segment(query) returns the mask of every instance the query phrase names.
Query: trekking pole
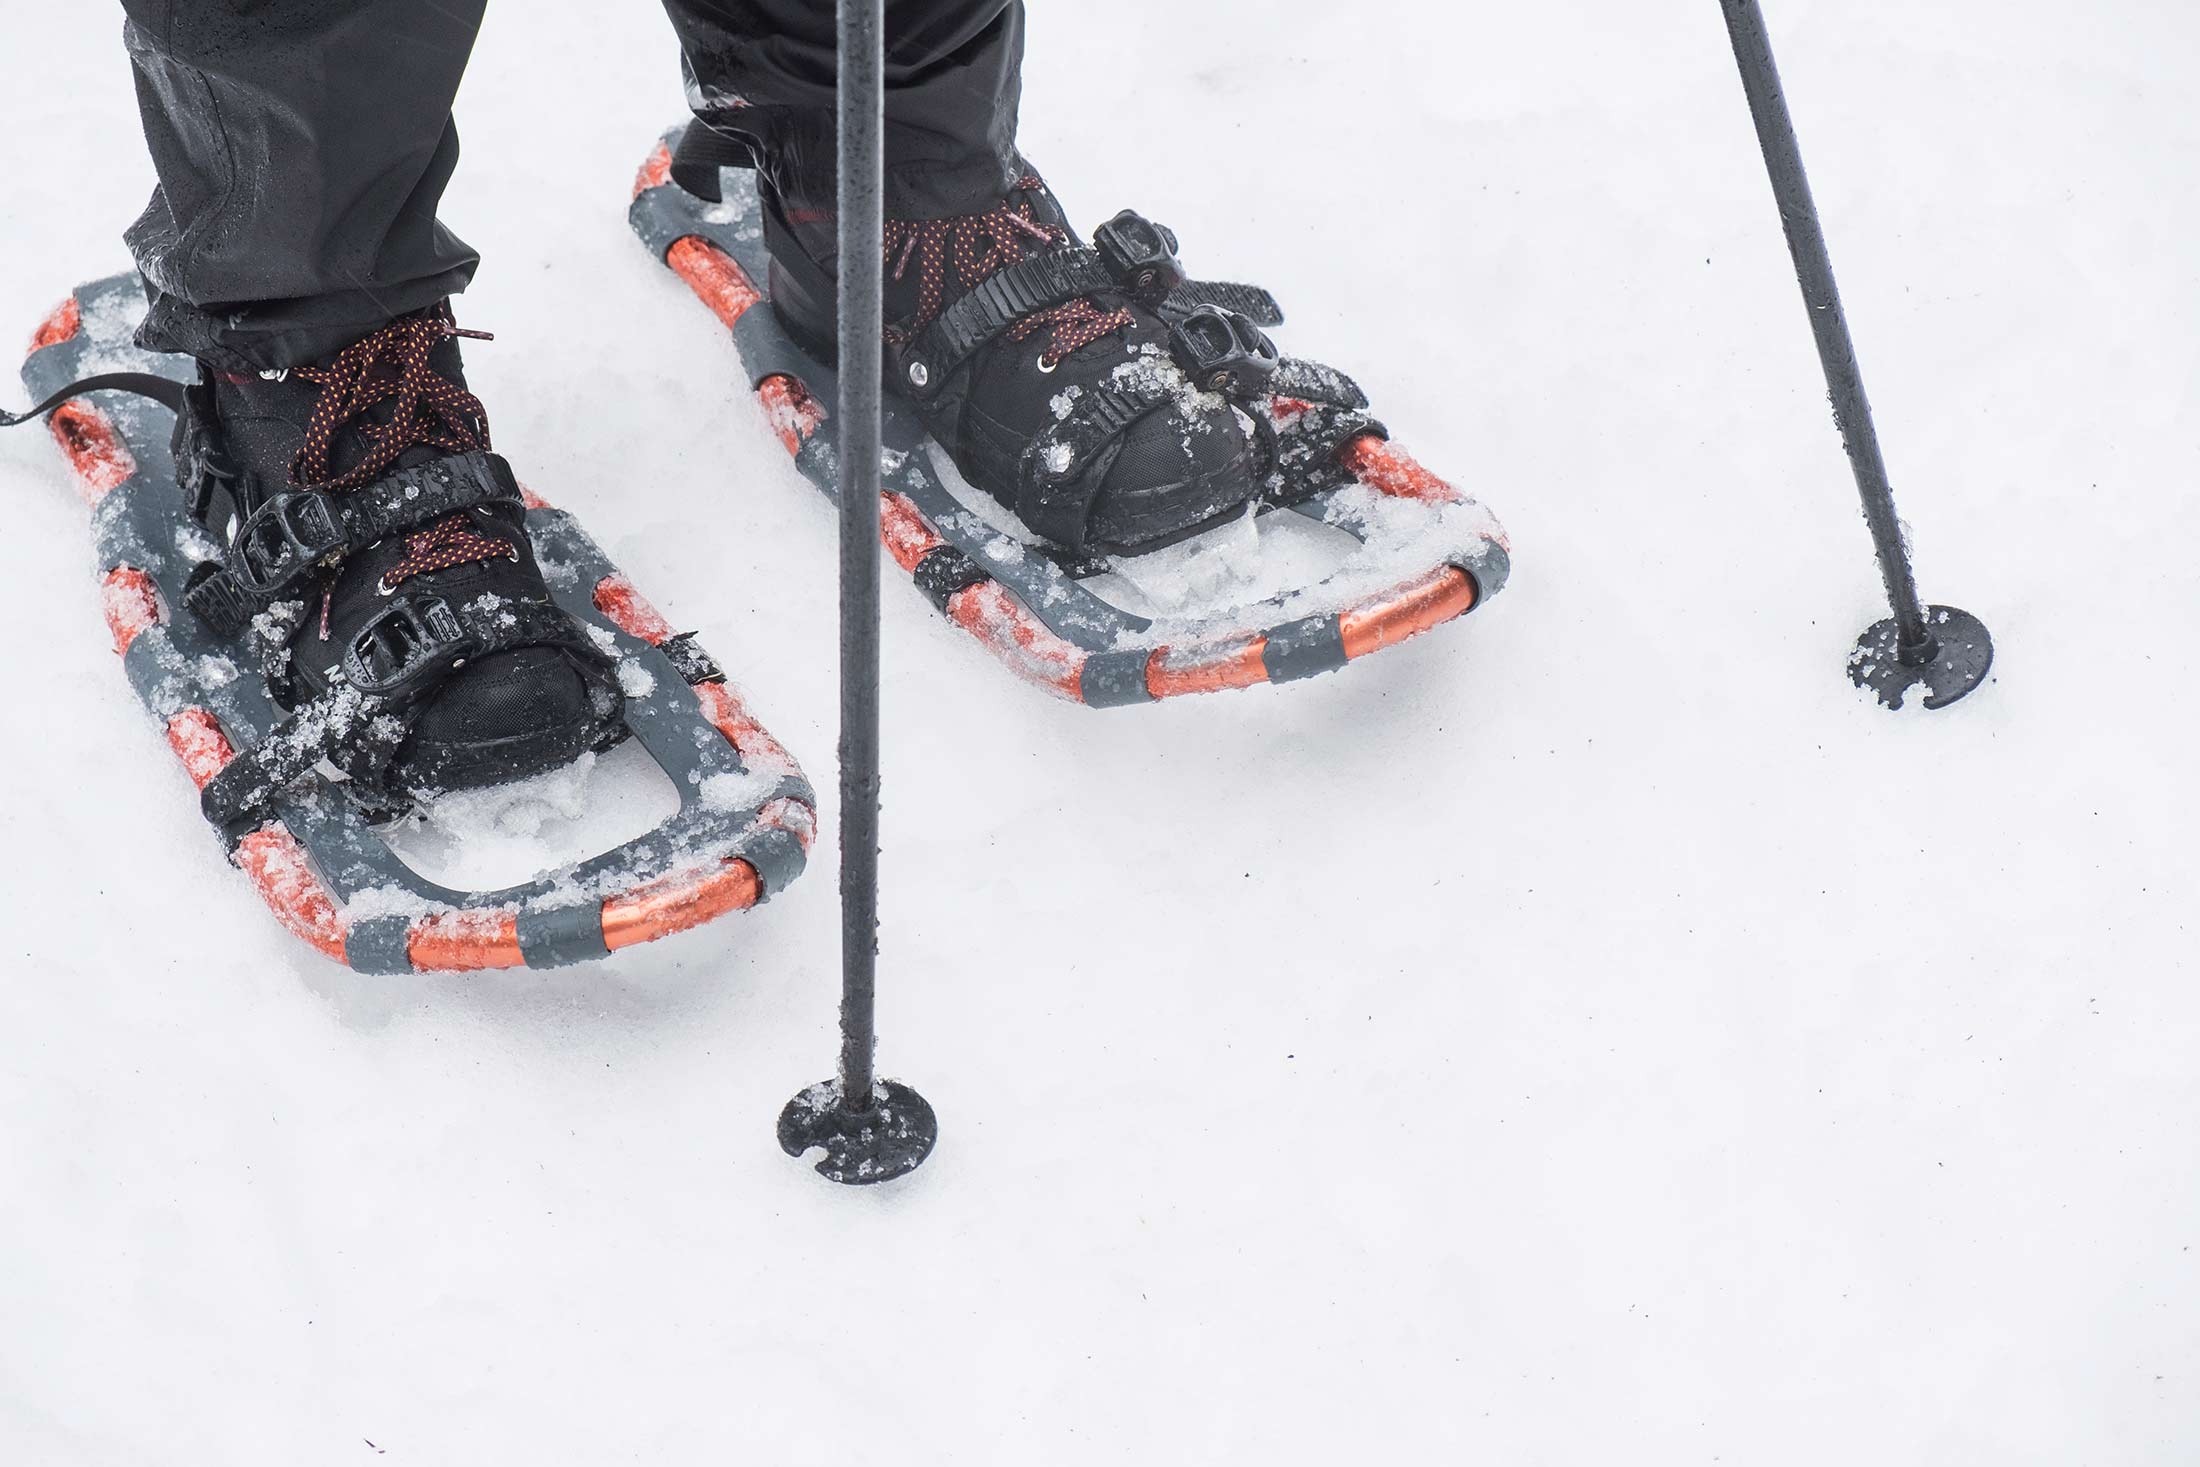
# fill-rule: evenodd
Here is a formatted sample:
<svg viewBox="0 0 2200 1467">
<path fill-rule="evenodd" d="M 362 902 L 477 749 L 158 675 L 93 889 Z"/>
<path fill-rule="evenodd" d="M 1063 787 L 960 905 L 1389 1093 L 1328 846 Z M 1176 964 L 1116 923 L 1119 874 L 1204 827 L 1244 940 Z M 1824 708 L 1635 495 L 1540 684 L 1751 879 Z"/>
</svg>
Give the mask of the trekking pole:
<svg viewBox="0 0 2200 1467">
<path fill-rule="evenodd" d="M 1986 628 L 1971 614 L 1951 607 L 1922 606 L 1825 240 L 1758 0 L 1720 0 L 1812 326 L 1836 418 L 1863 503 L 1894 617 L 1870 626 L 1849 656 L 1849 676 L 1858 687 L 1872 689 L 1886 708 L 1899 708 L 1908 689 L 1923 684 L 1927 709 L 1945 707 L 1979 686 L 1991 666 L 1992 646 Z"/>
<path fill-rule="evenodd" d="M 778 1121 L 778 1141 L 791 1157 L 822 1147 L 816 1171 L 837 1183 L 870 1184 L 905 1175 L 926 1160 L 937 1138 L 937 1120 L 927 1101 L 904 1084 L 878 1080 L 874 1071 L 879 783 L 879 642 L 883 197 L 883 0 L 838 0 L 838 407 L 842 451 L 838 466 L 841 700 L 840 740 L 842 959 L 842 1045 L 838 1078 L 812 1086 L 788 1102 Z"/>
</svg>

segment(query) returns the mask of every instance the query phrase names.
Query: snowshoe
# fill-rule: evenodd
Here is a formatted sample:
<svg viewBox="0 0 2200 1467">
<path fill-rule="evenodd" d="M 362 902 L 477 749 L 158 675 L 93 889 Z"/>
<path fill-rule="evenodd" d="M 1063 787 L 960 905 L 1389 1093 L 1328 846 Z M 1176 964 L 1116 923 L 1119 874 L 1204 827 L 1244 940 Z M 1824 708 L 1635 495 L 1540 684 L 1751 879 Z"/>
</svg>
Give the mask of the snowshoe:
<svg viewBox="0 0 2200 1467">
<path fill-rule="evenodd" d="M 571 519 L 520 486 L 503 460 L 467 436 L 324 464 L 299 487 L 239 472 L 237 447 L 209 424 L 248 434 L 252 411 L 278 409 L 279 388 L 201 380 L 190 362 L 133 346 L 145 299 L 135 275 L 83 286 L 38 329 L 22 377 L 40 406 L 1 425 L 44 412 L 91 508 L 106 619 L 130 680 L 201 793 L 201 809 L 282 925 L 330 957 L 373 974 L 555 966 L 587 960 L 748 908 L 800 873 L 814 830 L 815 795 L 789 754 L 757 723 L 693 634 L 676 634 Z M 677 813 L 628 842 L 498 890 L 457 890 L 422 875 L 393 848 L 394 833 L 441 792 L 508 781 L 609 748 L 631 736 L 677 791 Z M 394 392 L 391 371 L 361 358 L 350 390 L 363 402 Z M 424 361 L 454 330 L 443 320 L 396 331 Z M 478 411 L 450 368 L 425 385 L 459 416 Z"/>
<path fill-rule="evenodd" d="M 1101 227 L 1091 248 L 1074 243 L 1050 202 L 1002 221 L 1032 236 L 1035 247 L 1007 252 L 978 285 L 887 338 L 881 516 L 884 547 L 936 608 L 1025 680 L 1087 706 L 1117 706 L 1326 673 L 1469 612 L 1500 590 L 1510 569 L 1507 542 L 1493 515 L 1392 445 L 1356 385 L 1336 370 L 1281 355 L 1266 334 L 1282 312 L 1257 286 L 1185 280 L 1169 231 L 1127 211 Z M 729 327 L 757 398 L 800 471 L 829 496 L 835 492 L 837 384 L 816 308 L 823 286 L 789 245 L 789 223 L 698 126 L 669 132 L 640 169 L 628 217 L 638 236 Z M 996 427 L 970 421 L 972 363 L 1036 322 L 1056 329 L 1030 344 L 1041 374 L 1078 359 L 1085 384 L 1053 395 L 1038 431 L 1009 448 Z M 1145 497 L 1102 492 L 1129 454 L 1169 452 L 1154 423 L 1186 424 L 1181 465 L 1141 469 L 1167 492 Z M 923 263 L 933 241 L 912 229 L 895 264 Z M 1189 439 L 1218 420 L 1227 426 L 1206 446 Z M 1112 350 L 1117 363 L 1096 379 L 1088 364 Z M 1252 457 L 1249 471 L 1229 464 L 1239 442 Z"/>
</svg>

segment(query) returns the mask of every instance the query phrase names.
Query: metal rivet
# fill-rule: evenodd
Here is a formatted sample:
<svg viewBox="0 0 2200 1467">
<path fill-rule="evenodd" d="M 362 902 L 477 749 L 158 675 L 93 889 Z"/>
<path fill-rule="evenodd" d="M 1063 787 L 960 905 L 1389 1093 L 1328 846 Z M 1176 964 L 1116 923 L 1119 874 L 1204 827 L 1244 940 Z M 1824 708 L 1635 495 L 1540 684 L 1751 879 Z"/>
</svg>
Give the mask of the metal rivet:
<svg viewBox="0 0 2200 1467">
<path fill-rule="evenodd" d="M 912 384 L 919 388 L 925 387 L 930 379 L 929 369 L 923 361 L 913 361 L 908 367 L 908 377 Z"/>
</svg>

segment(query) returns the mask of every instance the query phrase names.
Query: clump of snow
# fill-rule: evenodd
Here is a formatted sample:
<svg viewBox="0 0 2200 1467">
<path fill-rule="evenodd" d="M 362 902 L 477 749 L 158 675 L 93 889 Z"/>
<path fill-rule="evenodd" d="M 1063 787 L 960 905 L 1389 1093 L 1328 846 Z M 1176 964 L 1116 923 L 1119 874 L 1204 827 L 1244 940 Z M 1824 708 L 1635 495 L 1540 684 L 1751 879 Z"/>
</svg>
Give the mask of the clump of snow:
<svg viewBox="0 0 2200 1467">
<path fill-rule="evenodd" d="M 1441 566 L 1477 557 L 1483 542 L 1499 533 L 1496 517 L 1476 501 L 1439 505 L 1390 495 L 1353 483 L 1314 502 L 1318 517 L 1287 508 L 1240 514 L 1185 540 L 1138 556 L 1107 556 L 1104 571 L 1075 582 L 1057 576 L 1035 600 L 1049 610 L 1069 601 L 1077 588 L 1152 624 L 1142 630 L 1122 630 L 1113 641 L 1118 651 L 1214 639 L 1348 608 Z M 970 540 L 981 563 L 1004 569 L 1024 564 L 1038 538 L 1010 507 L 970 484 L 935 442 L 926 461 L 961 511 L 994 534 Z"/>
<path fill-rule="evenodd" d="M 1151 342 L 1142 342 L 1127 348 L 1129 359 L 1115 367 L 1110 374 L 1115 386 L 1128 392 L 1169 396 L 1180 419 L 1187 425 L 1187 431 L 1207 432 L 1213 429 L 1213 416 L 1225 413 L 1230 401 L 1223 395 L 1197 386 L 1162 345 Z"/>
<path fill-rule="evenodd" d="M 585 754 L 571 764 L 526 779 L 484 789 L 447 792 L 423 802 L 417 814 L 380 832 L 392 851 L 413 871 L 439 884 L 461 890 L 493 890 L 526 882 L 614 848 L 657 827 L 679 809 L 678 791 L 637 740 L 629 739 L 603 754 Z"/>
<path fill-rule="evenodd" d="M 193 672 L 199 683 L 209 689 L 218 689 L 227 686 L 239 677 L 239 669 L 230 658 L 217 654 L 210 654 L 197 658 L 193 664 Z"/>
<path fill-rule="evenodd" d="M 538 548 L 537 557 L 537 566 L 546 585 L 552 588 L 562 590 L 570 589 L 578 583 L 579 571 L 573 564 L 562 559 L 542 556 Z"/>
<path fill-rule="evenodd" d="M 741 773 L 715 773 L 701 777 L 698 796 L 706 807 L 720 812 L 734 812 L 757 807 L 773 796 L 779 785 L 780 775 L 760 769 L 751 769 Z"/>
<path fill-rule="evenodd" d="M 144 303 L 127 291 L 104 293 L 83 306 L 78 337 L 84 347 L 78 370 L 85 375 L 122 371 L 146 371 L 145 355 L 134 346 L 134 333 L 144 314 Z"/>
<path fill-rule="evenodd" d="M 1232 612 L 1318 584 L 1361 547 L 1350 535 L 1293 513 L 1256 514 L 1249 509 L 1200 536 L 1139 556 L 1108 557 L 1108 571 L 1081 584 L 1112 604 L 1167 624 L 1160 636 L 1181 635 L 1181 627 L 1227 620 Z M 1156 633 L 1139 634 L 1139 644 L 1152 645 Z"/>
<path fill-rule="evenodd" d="M 512 604 L 509 599 L 494 592 L 485 591 L 466 604 L 464 608 L 490 619 L 495 626 L 508 629 L 518 624 L 518 616 L 508 608 Z"/>
<path fill-rule="evenodd" d="M 176 522 L 174 542 L 178 551 L 189 564 L 195 565 L 219 559 L 223 553 L 222 548 L 195 520 L 184 518 Z"/>
</svg>

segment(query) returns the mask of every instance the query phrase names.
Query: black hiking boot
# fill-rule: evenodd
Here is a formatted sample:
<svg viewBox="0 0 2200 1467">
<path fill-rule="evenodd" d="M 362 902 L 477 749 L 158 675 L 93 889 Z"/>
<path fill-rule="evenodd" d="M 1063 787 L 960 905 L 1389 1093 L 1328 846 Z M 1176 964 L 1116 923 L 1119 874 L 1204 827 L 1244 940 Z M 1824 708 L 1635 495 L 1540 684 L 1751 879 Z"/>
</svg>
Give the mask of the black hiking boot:
<svg viewBox="0 0 2200 1467">
<path fill-rule="evenodd" d="M 617 740 L 618 693 L 549 596 L 524 527 L 524 508 L 508 467 L 492 453 L 482 405 L 464 385 L 456 331 L 445 304 L 388 324 L 318 366 L 243 377 L 204 369 L 179 422 L 179 466 L 200 520 L 225 545 L 245 523 L 262 525 L 227 559 L 225 598 L 236 602 L 239 582 L 265 570 L 265 585 L 243 587 L 276 701 L 289 711 L 326 697 L 347 679 L 338 669 L 374 666 L 389 673 L 424 651 L 407 608 L 460 610 L 463 619 L 515 622 L 514 612 L 558 629 L 542 644 L 509 646 L 426 670 L 404 698 L 402 742 L 352 771 L 362 793 L 398 807 L 423 794 L 496 784 L 543 772 Z M 272 500 L 344 505 L 346 529 L 390 523 L 389 533 L 318 556 L 308 505 L 286 512 Z M 425 495 L 452 506 L 428 518 L 404 509 Z"/>
<path fill-rule="evenodd" d="M 1183 371 L 1182 321 L 1162 308 L 1180 279 L 1169 234 L 1126 214 L 1101 231 L 1112 273 L 1098 273 L 1042 179 L 1028 169 L 1008 198 L 984 213 L 949 218 L 885 220 L 886 387 L 908 399 L 965 478 L 1021 515 L 1036 533 L 1075 552 L 1139 553 L 1182 539 L 1241 509 L 1261 491 L 1250 420 L 1223 395 Z M 764 186 L 765 239 L 772 256 L 768 297 L 787 332 L 822 361 L 835 357 L 835 222 L 829 215 L 792 213 Z"/>
</svg>

